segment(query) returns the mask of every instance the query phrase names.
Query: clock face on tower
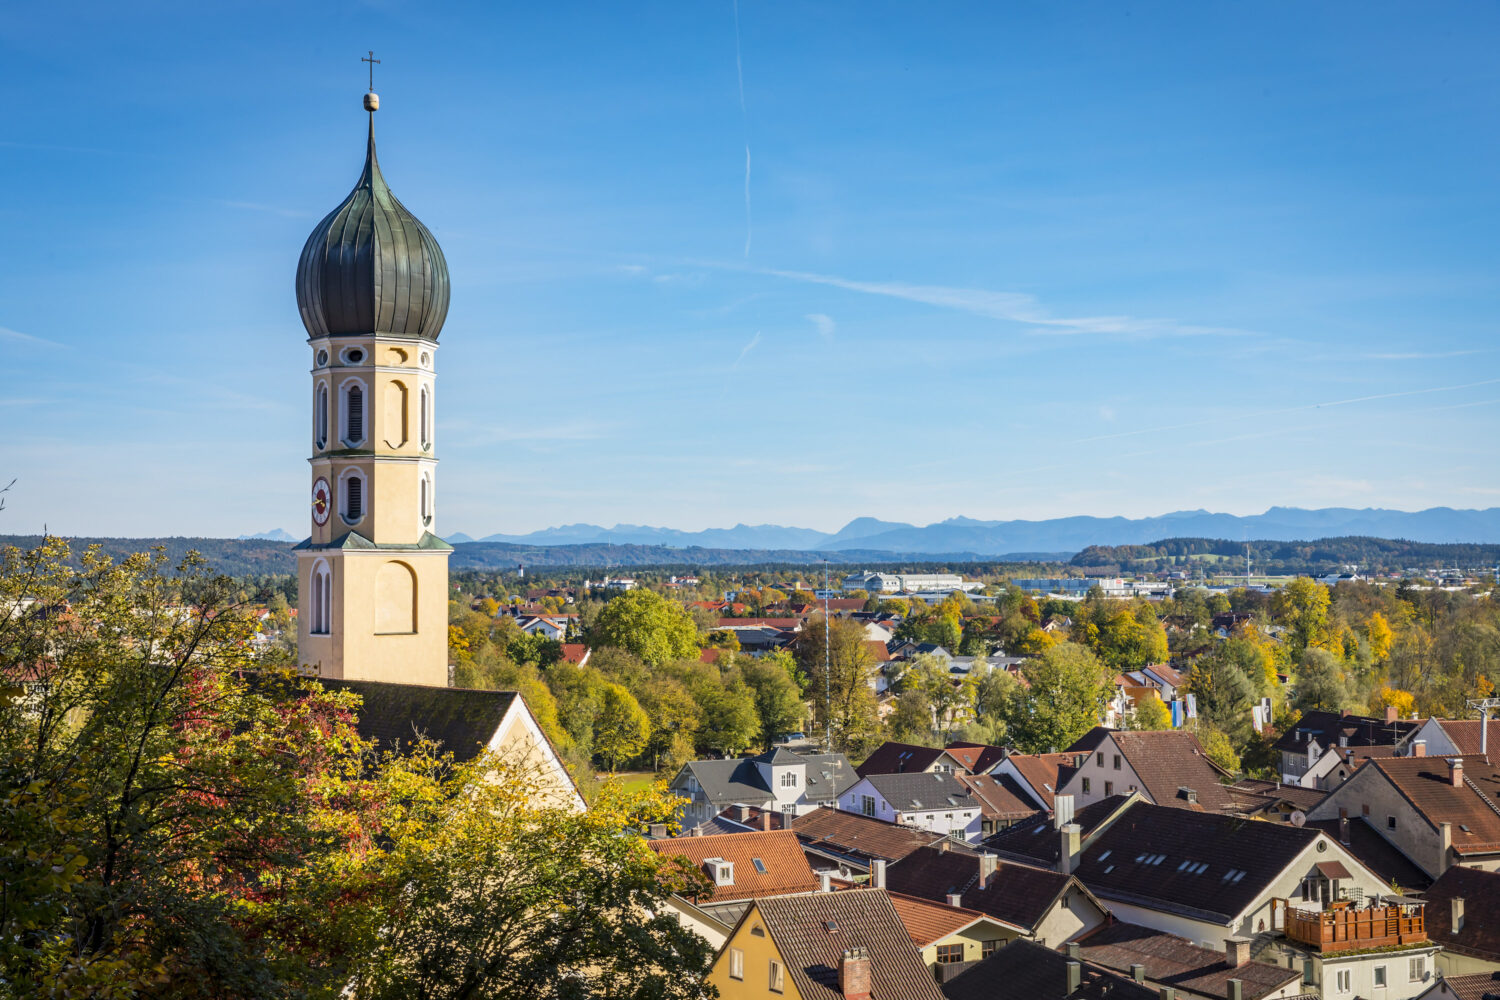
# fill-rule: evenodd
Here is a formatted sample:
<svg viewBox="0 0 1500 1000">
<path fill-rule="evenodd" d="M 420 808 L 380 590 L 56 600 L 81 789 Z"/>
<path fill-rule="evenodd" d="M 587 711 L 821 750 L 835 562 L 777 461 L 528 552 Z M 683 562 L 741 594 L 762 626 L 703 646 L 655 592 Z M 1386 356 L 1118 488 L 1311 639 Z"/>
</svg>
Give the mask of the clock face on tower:
<svg viewBox="0 0 1500 1000">
<path fill-rule="evenodd" d="M 312 493 L 312 510 L 314 522 L 319 526 L 323 526 L 328 520 L 332 504 L 331 490 L 329 484 L 325 478 L 320 477 L 314 483 Z"/>
</svg>

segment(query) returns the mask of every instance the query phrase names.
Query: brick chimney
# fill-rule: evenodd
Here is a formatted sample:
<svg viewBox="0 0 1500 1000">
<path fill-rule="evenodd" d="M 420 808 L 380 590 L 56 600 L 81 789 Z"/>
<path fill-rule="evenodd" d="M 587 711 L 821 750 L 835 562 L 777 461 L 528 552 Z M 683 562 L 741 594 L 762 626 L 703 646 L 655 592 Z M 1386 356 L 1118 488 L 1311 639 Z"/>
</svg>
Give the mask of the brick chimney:
<svg viewBox="0 0 1500 1000">
<path fill-rule="evenodd" d="M 1226 949 L 1225 959 L 1227 964 L 1235 968 L 1242 967 L 1250 961 L 1251 941 L 1243 937 L 1229 937 L 1225 939 Z"/>
<path fill-rule="evenodd" d="M 870 1000 L 872 992 L 871 960 L 867 949 L 860 947 L 845 950 L 839 963 L 839 984 L 842 997 L 846 1000 Z"/>
<path fill-rule="evenodd" d="M 872 862 L 871 871 L 871 884 L 874 888 L 881 889 L 886 889 L 886 875 L 887 861 L 883 859 L 876 859 Z"/>
<path fill-rule="evenodd" d="M 980 888 L 987 887 L 989 880 L 997 868 L 998 858 L 992 853 L 981 853 L 979 857 L 979 884 Z"/>
<path fill-rule="evenodd" d="M 1395 723 L 1398 719 L 1398 712 L 1395 706 L 1386 706 L 1385 711 L 1385 721 L 1388 723 Z"/>
<path fill-rule="evenodd" d="M 1464 897 L 1456 896 L 1450 900 L 1450 934 L 1457 935 L 1462 931 L 1465 921 L 1465 902 Z"/>
<path fill-rule="evenodd" d="M 1449 772 L 1449 780 L 1451 785 L 1456 788 L 1460 788 L 1464 787 L 1464 766 L 1462 758 L 1452 758 L 1447 761 Z"/>
<path fill-rule="evenodd" d="M 771 810 L 762 810 L 760 817 L 760 826 L 763 831 L 770 831 L 774 828 L 772 824 L 773 816 Z"/>
<path fill-rule="evenodd" d="M 1060 853 L 1058 865 L 1058 869 L 1062 874 L 1069 875 L 1073 873 L 1081 848 L 1081 827 L 1075 823 L 1069 823 L 1062 828 L 1060 836 Z"/>
<path fill-rule="evenodd" d="M 733 818 L 739 822 L 746 823 L 750 820 L 751 809 L 748 805 L 741 803 L 736 803 L 733 807 Z"/>
<path fill-rule="evenodd" d="M 1415 740 L 1411 746 L 1411 755 L 1418 757 L 1426 757 L 1426 740 Z"/>
</svg>

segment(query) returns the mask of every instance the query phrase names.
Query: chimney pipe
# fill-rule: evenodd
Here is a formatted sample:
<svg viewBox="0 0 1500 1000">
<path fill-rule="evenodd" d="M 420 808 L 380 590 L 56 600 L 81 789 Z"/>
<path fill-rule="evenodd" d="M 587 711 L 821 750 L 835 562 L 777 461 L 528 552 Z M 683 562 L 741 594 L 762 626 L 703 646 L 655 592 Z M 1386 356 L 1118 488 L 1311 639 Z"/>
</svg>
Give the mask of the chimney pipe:
<svg viewBox="0 0 1500 1000">
<path fill-rule="evenodd" d="M 1225 939 L 1226 949 L 1226 963 L 1232 967 L 1239 968 L 1247 964 L 1250 960 L 1251 942 L 1248 938 L 1240 937 L 1229 937 Z"/>
<path fill-rule="evenodd" d="M 819 882 L 819 891 L 825 893 L 832 892 L 832 870 L 824 870 L 818 872 Z"/>
<path fill-rule="evenodd" d="M 1462 788 L 1464 784 L 1463 758 L 1452 758 L 1447 761 L 1449 772 L 1449 776 L 1450 784 L 1456 788 Z"/>
<path fill-rule="evenodd" d="M 1417 740 L 1412 743 L 1411 752 L 1412 756 L 1421 757 L 1426 757 L 1426 740 Z"/>
<path fill-rule="evenodd" d="M 1076 961 L 1081 960 L 1081 947 L 1078 941 L 1069 941 L 1066 946 L 1066 953 L 1069 959 Z"/>
<path fill-rule="evenodd" d="M 1387 706 L 1385 709 L 1385 721 L 1388 723 L 1394 723 L 1398 718 L 1398 712 L 1395 706 Z"/>
<path fill-rule="evenodd" d="M 957 908 L 962 906 L 962 898 L 961 893 L 951 892 L 946 895 L 946 901 L 949 906 Z"/>
<path fill-rule="evenodd" d="M 862 947 L 845 950 L 840 961 L 839 970 L 839 982 L 841 995 L 846 1000 L 868 1000 L 872 994 L 871 960 L 867 949 Z"/>
<path fill-rule="evenodd" d="M 1131 965 L 1130 969 L 1133 981 L 1137 983 L 1143 983 L 1145 980 L 1145 969 L 1144 965 L 1137 963 Z"/>
<path fill-rule="evenodd" d="M 1078 991 L 1081 985 L 1081 974 L 1082 970 L 1080 962 L 1071 960 L 1066 963 L 1067 977 L 1067 995 L 1070 995 Z"/>
<path fill-rule="evenodd" d="M 988 887 L 988 882 L 997 869 L 998 858 L 993 853 L 980 853 L 979 860 L 979 888 Z"/>
<path fill-rule="evenodd" d="M 1075 798 L 1070 794 L 1065 795 L 1058 795 L 1054 797 L 1054 828 L 1060 830 L 1067 824 L 1073 822 L 1075 811 Z"/>
<path fill-rule="evenodd" d="M 1232 978 L 1227 981 L 1227 988 L 1226 992 L 1227 1000 L 1243 1000 L 1243 981 L 1237 978 Z"/>
<path fill-rule="evenodd" d="M 874 888 L 881 889 L 886 889 L 886 875 L 887 861 L 883 859 L 877 859 L 872 862 L 871 873 L 872 879 L 871 883 Z"/>
<path fill-rule="evenodd" d="M 768 810 L 762 810 L 760 817 L 760 823 L 762 831 L 770 831 L 773 829 L 772 822 L 772 813 Z"/>
<path fill-rule="evenodd" d="M 690 835 L 695 837 L 699 837 L 703 835 L 701 825 L 692 828 Z"/>
<path fill-rule="evenodd" d="M 1449 867 L 1449 857 L 1452 852 L 1452 823 L 1448 821 L 1439 823 L 1440 831 L 1440 842 L 1439 875 Z"/>
<path fill-rule="evenodd" d="M 1456 935 L 1462 931 L 1465 923 L 1465 902 L 1464 897 L 1456 896 L 1450 900 L 1450 908 L 1451 934 Z"/>
<path fill-rule="evenodd" d="M 1075 823 L 1070 823 L 1062 828 L 1060 836 L 1060 851 L 1058 869 L 1062 874 L 1069 875 L 1073 873 L 1080 850 L 1081 834 L 1081 827 Z"/>
<path fill-rule="evenodd" d="M 1176 1000 L 1176 992 L 1175 988 L 1168 986 L 1162 986 L 1159 991 L 1159 996 L 1160 1000 Z"/>
<path fill-rule="evenodd" d="M 750 818 L 750 807 L 742 803 L 738 803 L 733 806 L 733 818 L 742 823 L 747 823 Z"/>
<path fill-rule="evenodd" d="M 1350 843 L 1350 827 L 1347 809 L 1342 806 L 1339 810 L 1339 842 L 1347 847 Z"/>
</svg>

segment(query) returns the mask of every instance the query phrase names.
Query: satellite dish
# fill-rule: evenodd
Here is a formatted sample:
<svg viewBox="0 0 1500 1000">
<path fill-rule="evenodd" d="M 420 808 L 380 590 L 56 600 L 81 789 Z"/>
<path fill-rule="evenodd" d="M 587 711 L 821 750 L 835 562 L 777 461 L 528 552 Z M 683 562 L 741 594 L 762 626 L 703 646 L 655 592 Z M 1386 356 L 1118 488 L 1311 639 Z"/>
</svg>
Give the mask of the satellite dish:
<svg viewBox="0 0 1500 1000">
<path fill-rule="evenodd" d="M 1299 810 L 1296 810 L 1291 813 L 1289 818 L 1292 825 L 1299 828 L 1305 825 L 1307 819 L 1306 814 Z"/>
</svg>

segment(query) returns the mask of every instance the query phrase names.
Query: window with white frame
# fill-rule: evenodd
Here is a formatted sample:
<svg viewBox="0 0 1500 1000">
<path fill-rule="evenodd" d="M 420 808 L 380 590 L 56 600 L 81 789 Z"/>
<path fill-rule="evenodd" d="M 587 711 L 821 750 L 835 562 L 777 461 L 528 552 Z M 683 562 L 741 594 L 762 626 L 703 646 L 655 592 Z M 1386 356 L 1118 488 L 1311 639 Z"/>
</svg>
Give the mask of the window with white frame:
<svg viewBox="0 0 1500 1000">
<path fill-rule="evenodd" d="M 782 964 L 773 958 L 769 963 L 769 989 L 773 992 L 780 993 L 784 991 L 784 972 Z"/>
<path fill-rule="evenodd" d="M 1419 982 L 1425 980 L 1426 976 L 1426 956 L 1417 956 L 1409 959 L 1409 982 Z"/>
<path fill-rule="evenodd" d="M 430 525 L 433 519 L 433 486 L 430 474 L 424 472 L 420 481 L 420 508 L 423 525 Z"/>
<path fill-rule="evenodd" d="M 1341 969 L 1336 971 L 1335 978 L 1335 990 L 1339 993 L 1349 993 L 1352 989 L 1352 971 L 1348 969 Z"/>
<path fill-rule="evenodd" d="M 309 633 L 314 634 L 328 634 L 330 630 L 331 614 L 331 573 L 326 563 L 320 562 L 314 566 L 310 581 L 310 612 Z"/>
<path fill-rule="evenodd" d="M 792 770 L 786 770 L 781 776 L 780 783 L 783 788 L 796 788 L 798 784 L 796 772 Z"/>
<path fill-rule="evenodd" d="M 342 515 L 345 521 L 351 524 L 356 523 L 364 518 L 365 510 L 365 485 L 363 477 L 358 473 L 351 473 L 343 478 L 343 492 Z"/>
<path fill-rule="evenodd" d="M 431 448 L 431 394 L 427 386 L 422 386 L 420 393 L 420 410 L 419 414 L 420 440 L 421 447 L 425 450 Z"/>
<path fill-rule="evenodd" d="M 870 795 L 861 795 L 861 813 L 866 816 L 874 816 L 876 801 L 874 797 Z"/>
<path fill-rule="evenodd" d="M 365 409 L 366 405 L 365 392 L 362 383 L 352 381 L 345 384 L 342 396 L 341 406 L 343 426 L 342 438 L 345 444 L 352 447 L 363 442 L 365 438 L 366 413 Z"/>
<path fill-rule="evenodd" d="M 1372 968 L 1372 986 L 1379 988 L 1387 987 L 1387 967 L 1383 965 L 1379 965 Z"/>
<path fill-rule="evenodd" d="M 328 441 L 329 413 L 329 395 L 327 385 L 320 383 L 317 389 L 315 400 L 315 437 L 316 447 L 321 450 L 327 447 Z"/>
<path fill-rule="evenodd" d="M 729 959 L 729 975 L 731 979 L 740 980 L 744 980 L 744 954 L 742 949 L 736 948 L 730 948 Z"/>
</svg>

